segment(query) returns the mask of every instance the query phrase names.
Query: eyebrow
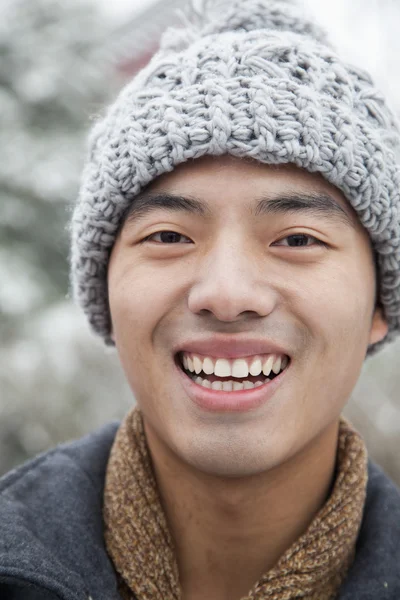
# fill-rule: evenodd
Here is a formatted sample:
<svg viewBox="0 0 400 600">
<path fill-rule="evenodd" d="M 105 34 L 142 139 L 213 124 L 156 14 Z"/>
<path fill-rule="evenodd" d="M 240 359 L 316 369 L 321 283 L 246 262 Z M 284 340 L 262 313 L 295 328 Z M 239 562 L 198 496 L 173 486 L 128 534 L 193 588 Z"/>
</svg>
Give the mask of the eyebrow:
<svg viewBox="0 0 400 600">
<path fill-rule="evenodd" d="M 353 228 L 357 225 L 353 215 L 342 206 L 338 201 L 328 194 L 315 192 L 304 193 L 290 192 L 279 196 L 263 196 L 255 199 L 255 203 L 248 203 L 250 214 L 257 217 L 275 214 L 307 213 L 308 215 L 325 218 L 331 221 L 339 221 Z M 127 208 L 120 224 L 136 222 L 155 211 L 162 209 L 172 212 L 184 212 L 202 217 L 209 217 L 212 213 L 212 209 L 209 203 L 192 196 L 185 196 L 161 192 L 159 193 L 147 193 L 139 194 Z"/>
<path fill-rule="evenodd" d="M 203 217 L 210 216 L 212 212 L 209 205 L 205 202 L 197 198 L 189 196 L 184 196 L 167 193 L 145 193 L 137 196 L 128 207 L 123 217 L 122 221 L 128 223 L 142 219 L 149 214 L 160 209 L 175 212 L 185 212 L 198 215 Z"/>
<path fill-rule="evenodd" d="M 346 210 L 335 198 L 328 194 L 315 192 L 309 192 L 307 193 L 290 193 L 278 197 L 266 198 L 265 197 L 258 199 L 254 213 L 255 216 L 271 214 L 277 214 L 305 212 L 313 216 L 325 218 L 334 221 L 340 221 L 354 228 L 356 225 L 356 220 L 350 211 Z"/>
</svg>

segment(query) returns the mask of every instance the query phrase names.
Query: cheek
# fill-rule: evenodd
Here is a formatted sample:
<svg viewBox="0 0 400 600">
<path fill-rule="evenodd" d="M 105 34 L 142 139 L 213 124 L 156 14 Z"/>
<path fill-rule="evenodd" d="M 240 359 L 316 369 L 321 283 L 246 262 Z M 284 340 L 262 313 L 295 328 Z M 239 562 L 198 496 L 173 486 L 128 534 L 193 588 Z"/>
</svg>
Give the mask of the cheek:
<svg viewBox="0 0 400 600">
<path fill-rule="evenodd" d="M 368 344 L 368 340 L 374 304 L 374 274 L 372 265 L 365 261 L 353 258 L 338 267 L 331 285 L 330 296 L 330 309 L 334 314 L 332 326 L 337 328 L 337 335 L 352 336 L 353 342 L 359 345 L 363 343 Z"/>
<path fill-rule="evenodd" d="M 151 292 L 149 282 L 138 279 L 134 270 L 124 269 L 121 273 L 116 269 L 109 278 L 109 300 L 112 323 L 114 333 L 120 344 L 140 339 L 143 334 L 143 332 L 151 321 L 154 307 L 154 303 L 147 301 Z"/>
<path fill-rule="evenodd" d="M 364 351 L 367 347 L 373 309 L 374 293 L 374 280 L 373 267 L 367 263 L 363 264 L 359 259 L 350 257 L 345 261 L 341 260 L 331 265 L 321 265 L 317 270 L 313 270 L 297 289 L 297 293 L 293 297 L 297 306 L 297 311 L 308 325 L 309 331 L 319 346 L 319 350 L 330 355 L 339 353 L 343 355 L 352 355 L 356 347 L 356 352 L 363 360 Z"/>
<path fill-rule="evenodd" d="M 310 338 L 308 348 L 299 359 L 298 378 L 297 382 L 301 390 L 300 405 L 306 407 L 303 414 L 305 428 L 314 418 L 324 423 L 328 414 L 335 418 L 339 415 L 350 396 L 358 379 L 367 351 L 373 304 L 374 280 L 368 268 L 364 268 L 359 262 L 348 262 L 345 266 L 341 264 L 331 268 L 322 268 L 318 273 L 314 271 L 312 276 L 305 278 L 304 283 L 296 297 L 296 307 L 294 311 L 305 326 Z"/>
<path fill-rule="evenodd" d="M 173 280 L 168 274 L 168 269 L 153 269 L 145 264 L 126 265 L 122 263 L 111 270 L 109 277 L 109 296 L 110 308 L 114 331 L 123 339 L 127 337 L 131 339 L 144 338 L 150 334 L 152 329 L 165 312 L 174 295 Z M 134 331 L 138 334 L 133 338 L 131 336 Z"/>
<path fill-rule="evenodd" d="M 146 381 L 152 378 L 147 376 L 153 368 L 158 368 L 169 350 L 172 327 L 170 323 L 171 319 L 179 310 L 185 297 L 184 282 L 180 281 L 177 273 L 171 275 L 171 270 L 166 267 L 151 268 L 148 264 L 141 264 L 137 262 L 133 267 L 128 260 L 115 261 L 110 269 L 108 281 L 109 289 L 109 300 L 113 329 L 121 362 L 131 385 L 146 385 Z"/>
</svg>

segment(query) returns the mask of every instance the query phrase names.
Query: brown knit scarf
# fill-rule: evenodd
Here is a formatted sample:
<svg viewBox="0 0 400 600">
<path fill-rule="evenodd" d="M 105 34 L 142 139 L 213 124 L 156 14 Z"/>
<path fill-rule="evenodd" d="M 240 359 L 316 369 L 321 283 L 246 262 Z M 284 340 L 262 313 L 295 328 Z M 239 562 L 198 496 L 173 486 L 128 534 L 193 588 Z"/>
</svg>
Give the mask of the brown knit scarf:
<svg viewBox="0 0 400 600">
<path fill-rule="evenodd" d="M 181 600 L 178 571 L 173 542 L 161 504 L 145 436 L 141 413 L 136 407 L 127 416 L 119 428 L 110 456 L 106 476 L 104 499 L 105 538 L 107 550 L 118 574 L 120 594 L 124 600 Z M 297 598 L 305 598 L 309 600 L 330 600 L 334 599 L 354 557 L 355 545 L 362 517 L 367 481 L 367 455 L 365 446 L 360 435 L 342 418 L 339 435 L 336 477 L 330 497 L 305 532 L 285 553 L 274 567 L 263 575 L 243 600 L 291 600 Z"/>
</svg>

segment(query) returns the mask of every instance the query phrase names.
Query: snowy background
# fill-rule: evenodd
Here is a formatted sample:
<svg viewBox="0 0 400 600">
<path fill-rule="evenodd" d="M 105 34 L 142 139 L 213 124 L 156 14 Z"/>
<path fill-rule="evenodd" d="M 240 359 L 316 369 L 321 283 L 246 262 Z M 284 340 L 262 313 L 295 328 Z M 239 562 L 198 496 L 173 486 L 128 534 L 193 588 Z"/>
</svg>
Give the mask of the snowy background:
<svg viewBox="0 0 400 600">
<path fill-rule="evenodd" d="M 85 149 L 86 134 L 93 120 L 112 99 L 146 54 L 154 49 L 154 40 L 161 23 L 169 20 L 169 11 L 183 1 L 85 0 L 2 0 L 0 11 L 0 193 L 0 473 L 58 442 L 81 435 L 112 419 L 121 417 L 134 401 L 113 350 L 107 349 L 89 330 L 84 318 L 68 297 L 68 235 L 66 228 L 77 193 Z M 397 0 L 320 0 L 304 0 L 311 11 L 328 30 L 333 41 L 347 59 L 368 69 L 400 115 L 400 7 Z M 400 483 L 400 373 L 398 357 L 400 346 L 399 342 L 368 361 L 346 412 L 365 437 L 372 456 Z"/>
</svg>

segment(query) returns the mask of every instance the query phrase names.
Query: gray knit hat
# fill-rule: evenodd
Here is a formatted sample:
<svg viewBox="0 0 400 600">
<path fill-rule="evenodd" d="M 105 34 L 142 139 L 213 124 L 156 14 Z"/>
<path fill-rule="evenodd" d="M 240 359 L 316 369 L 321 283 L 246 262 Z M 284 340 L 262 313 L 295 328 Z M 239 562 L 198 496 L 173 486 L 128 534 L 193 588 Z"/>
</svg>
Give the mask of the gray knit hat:
<svg viewBox="0 0 400 600">
<path fill-rule="evenodd" d="M 369 354 L 393 338 L 400 330 L 400 134 L 396 119 L 367 73 L 344 62 L 327 43 L 325 33 L 304 17 L 301 7 L 290 0 L 203 0 L 202 9 L 180 30 L 166 30 L 160 49 L 150 62 L 121 92 L 104 117 L 95 124 L 89 139 L 89 155 L 71 225 L 71 275 L 72 293 L 85 312 L 95 332 L 111 346 L 107 282 L 108 261 L 118 230 L 127 208 L 148 183 L 185 161 L 205 155 L 231 155 L 239 157 L 252 157 L 266 164 L 292 163 L 311 172 L 317 172 L 343 192 L 371 237 L 379 268 L 379 298 L 389 325 L 389 333 L 384 341 L 370 348 Z"/>
</svg>

